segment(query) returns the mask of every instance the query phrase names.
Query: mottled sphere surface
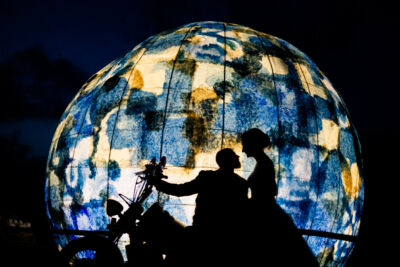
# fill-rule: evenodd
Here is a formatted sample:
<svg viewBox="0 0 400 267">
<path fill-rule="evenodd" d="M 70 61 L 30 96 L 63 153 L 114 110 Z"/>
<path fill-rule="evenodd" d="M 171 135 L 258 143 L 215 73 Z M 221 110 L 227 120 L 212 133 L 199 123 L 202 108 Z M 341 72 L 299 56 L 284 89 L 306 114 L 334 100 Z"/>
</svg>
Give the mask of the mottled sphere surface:
<svg viewBox="0 0 400 267">
<path fill-rule="evenodd" d="M 54 135 L 48 158 L 46 182 L 46 199 L 48 215 L 54 229 L 105 230 L 108 222 L 105 207 L 107 198 L 119 199 L 118 193 L 134 198 L 135 174 L 153 157 L 166 156 L 168 165 L 165 173 L 174 184 L 191 180 L 202 170 L 216 169 L 215 153 L 223 147 L 232 147 L 241 157 L 242 167 L 237 173 L 247 179 L 256 163 L 241 153 L 240 134 L 251 128 L 257 127 L 269 134 L 273 143 L 272 149 L 266 152 L 274 162 L 278 187 L 277 202 L 293 219 L 298 228 L 357 236 L 363 202 L 363 188 L 361 154 L 358 138 L 343 101 L 328 79 L 307 56 L 290 44 L 276 37 L 234 24 L 213 22 L 201 22 L 190 24 L 150 37 L 125 55 L 109 64 L 90 78 L 79 91 L 64 113 Z M 348 241 L 325 237 L 303 235 L 319 262 L 328 266 L 344 265 L 354 244 Z M 196 196 L 177 198 L 154 191 L 144 207 L 158 201 L 174 216 L 186 225 L 191 225 Z M 62 248 L 74 235 L 55 235 L 56 243 Z M 226 203 L 215 203 L 223 208 Z"/>
</svg>

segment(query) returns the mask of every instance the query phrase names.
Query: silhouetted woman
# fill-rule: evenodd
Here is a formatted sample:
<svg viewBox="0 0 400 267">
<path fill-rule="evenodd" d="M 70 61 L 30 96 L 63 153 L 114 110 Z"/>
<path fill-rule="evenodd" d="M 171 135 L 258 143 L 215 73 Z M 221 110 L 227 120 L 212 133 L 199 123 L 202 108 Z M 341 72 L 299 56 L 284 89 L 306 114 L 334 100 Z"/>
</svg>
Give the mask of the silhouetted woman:
<svg viewBox="0 0 400 267">
<path fill-rule="evenodd" d="M 264 151 L 272 146 L 269 136 L 257 128 L 253 128 L 242 134 L 242 142 L 243 152 L 249 157 L 253 157 L 256 161 L 256 165 L 252 173 L 248 179 L 251 195 L 250 203 L 251 207 L 250 225 L 247 226 L 250 231 L 250 261 L 251 265 L 280 266 L 318 266 L 316 259 L 312 254 L 304 240 L 298 232 L 296 227 L 289 216 L 279 207 L 275 200 L 278 192 L 275 176 L 274 165 L 272 161 Z"/>
</svg>

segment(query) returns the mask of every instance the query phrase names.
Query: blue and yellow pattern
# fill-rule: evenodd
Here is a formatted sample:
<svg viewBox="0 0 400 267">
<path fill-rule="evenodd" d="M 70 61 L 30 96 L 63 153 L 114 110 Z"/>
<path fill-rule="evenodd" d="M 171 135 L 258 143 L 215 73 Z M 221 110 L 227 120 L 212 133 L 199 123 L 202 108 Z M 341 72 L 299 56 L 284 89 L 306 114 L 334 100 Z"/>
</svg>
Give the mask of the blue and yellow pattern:
<svg viewBox="0 0 400 267">
<path fill-rule="evenodd" d="M 49 217 L 55 229 L 105 230 L 108 220 L 105 210 L 106 198 L 118 199 L 118 192 L 132 197 L 136 173 L 153 157 L 167 156 L 168 166 L 166 172 L 171 182 L 183 182 L 193 179 L 202 169 L 216 169 L 215 153 L 223 147 L 231 147 L 241 155 L 240 134 L 251 128 L 257 127 L 269 134 L 274 145 L 268 153 L 275 163 L 279 193 L 276 201 L 293 219 L 298 228 L 357 236 L 363 202 L 363 189 L 361 151 L 357 135 L 342 99 L 325 76 L 307 56 L 290 44 L 278 38 L 236 24 L 200 21 L 150 37 L 124 56 L 112 62 L 94 75 L 85 83 L 64 113 L 54 135 L 49 154 L 47 167 L 46 200 Z M 353 246 L 352 242 L 320 237 L 304 236 L 312 250 L 324 266 L 344 265 Z M 149 201 L 159 201 L 171 214 L 187 225 L 191 225 L 195 196 L 178 198 L 154 192 Z M 237 173 L 247 178 L 253 169 L 255 162 L 242 155 L 242 169 Z M 59 235 L 56 242 L 62 247 L 72 237 Z"/>
</svg>

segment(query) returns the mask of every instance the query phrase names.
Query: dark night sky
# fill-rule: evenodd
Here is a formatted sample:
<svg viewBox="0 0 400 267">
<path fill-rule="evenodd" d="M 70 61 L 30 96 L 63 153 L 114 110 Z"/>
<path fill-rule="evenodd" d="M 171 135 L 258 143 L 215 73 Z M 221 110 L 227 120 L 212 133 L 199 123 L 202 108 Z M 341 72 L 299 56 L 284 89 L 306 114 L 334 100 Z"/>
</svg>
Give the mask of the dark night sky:
<svg viewBox="0 0 400 267">
<path fill-rule="evenodd" d="M 43 160 L 46 156 L 55 127 L 63 110 L 85 80 L 112 60 L 126 53 L 146 38 L 162 31 L 195 21 L 212 20 L 236 23 L 277 36 L 289 42 L 307 54 L 329 78 L 346 103 L 359 134 L 364 152 L 366 196 L 364 217 L 361 228 L 360 241 L 350 262 L 351 266 L 393 259 L 389 244 L 382 244 L 394 231 L 393 204 L 399 202 L 393 197 L 399 176 L 393 170 L 394 160 L 389 153 L 398 147 L 399 125 L 398 112 L 397 54 L 398 49 L 395 40 L 399 28 L 396 9 L 382 1 L 371 3 L 360 1 L 301 1 L 289 0 L 256 2 L 251 0 L 237 2 L 229 1 L 133 1 L 114 0 L 110 1 L 51 1 L 0 1 L 0 70 L 2 83 L 0 87 L 4 101 L 0 110 L 0 136 L 4 151 L 10 151 L 18 162 L 24 162 L 21 157 L 28 158 L 31 162 L 39 162 L 35 169 L 44 174 Z M 29 184 L 38 189 L 42 182 L 30 179 Z M 8 164 L 8 169 L 19 164 L 15 161 Z M 19 181 L 29 178 L 20 176 Z M 31 195 L 30 188 L 25 191 Z"/>
</svg>

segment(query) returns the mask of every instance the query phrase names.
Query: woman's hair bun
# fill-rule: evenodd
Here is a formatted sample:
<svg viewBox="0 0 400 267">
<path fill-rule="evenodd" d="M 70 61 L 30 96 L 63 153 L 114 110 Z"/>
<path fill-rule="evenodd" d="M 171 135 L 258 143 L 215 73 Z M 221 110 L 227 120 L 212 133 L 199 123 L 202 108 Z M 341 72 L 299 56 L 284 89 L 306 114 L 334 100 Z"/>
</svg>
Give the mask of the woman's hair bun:
<svg viewBox="0 0 400 267">
<path fill-rule="evenodd" d="M 246 142 L 251 143 L 258 146 L 262 146 L 262 148 L 269 147 L 272 145 L 269 135 L 257 128 L 253 128 L 243 133 L 241 139 L 242 137 L 242 141 Z"/>
</svg>

